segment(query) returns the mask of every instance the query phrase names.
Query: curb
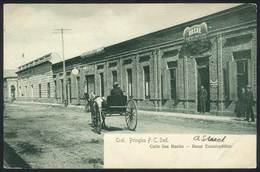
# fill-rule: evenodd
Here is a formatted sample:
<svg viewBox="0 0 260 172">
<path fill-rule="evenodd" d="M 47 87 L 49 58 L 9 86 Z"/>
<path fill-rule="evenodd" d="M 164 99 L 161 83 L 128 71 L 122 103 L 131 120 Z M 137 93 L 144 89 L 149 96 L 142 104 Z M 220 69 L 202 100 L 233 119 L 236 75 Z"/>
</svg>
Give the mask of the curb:
<svg viewBox="0 0 260 172">
<path fill-rule="evenodd" d="M 240 123 L 245 124 L 256 125 L 256 122 L 254 122 L 254 123 L 241 120 L 239 118 L 231 117 L 208 115 L 190 114 L 171 112 L 165 112 L 155 111 L 137 110 L 140 112 L 144 114 L 145 115 L 150 115 L 157 116 L 155 115 L 174 117 L 179 118 L 183 118 L 196 120 L 211 121 L 219 122 L 234 123 Z M 12 102 L 14 103 L 6 102 L 6 104 L 36 104 L 40 105 L 57 106 L 64 107 L 64 105 L 63 104 L 51 103 L 35 102 L 17 101 Z M 78 105 L 68 105 L 67 108 L 77 108 L 84 109 L 85 107 L 86 106 Z"/>
</svg>

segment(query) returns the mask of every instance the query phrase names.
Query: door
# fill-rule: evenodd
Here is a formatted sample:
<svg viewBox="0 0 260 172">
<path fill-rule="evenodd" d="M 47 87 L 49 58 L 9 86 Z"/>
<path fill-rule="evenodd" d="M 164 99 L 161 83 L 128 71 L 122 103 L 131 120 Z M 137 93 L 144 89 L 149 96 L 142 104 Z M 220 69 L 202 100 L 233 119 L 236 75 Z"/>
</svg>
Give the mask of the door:
<svg viewBox="0 0 260 172">
<path fill-rule="evenodd" d="M 64 84 L 63 79 L 60 80 L 61 84 L 61 100 L 63 103 L 64 99 Z"/>
<path fill-rule="evenodd" d="M 197 60 L 197 92 L 198 90 L 197 97 L 197 111 L 200 112 L 202 111 L 200 107 L 201 107 L 200 92 L 202 86 L 204 87 L 207 93 L 206 106 L 206 112 L 209 112 L 210 110 L 210 88 L 209 75 L 209 71 L 208 58 L 201 58 Z"/>
<path fill-rule="evenodd" d="M 91 91 L 95 93 L 95 79 L 94 75 L 87 75 L 86 77 L 87 85 L 87 90 L 89 94 Z"/>
<path fill-rule="evenodd" d="M 104 74 L 102 73 L 100 73 L 100 90 L 101 96 L 104 96 Z"/>
<path fill-rule="evenodd" d="M 15 92 L 15 86 L 13 84 L 11 87 L 11 97 L 14 101 L 16 93 Z"/>
<path fill-rule="evenodd" d="M 68 103 L 71 103 L 71 78 L 68 78 L 67 89 L 66 88 L 68 99 Z"/>
<path fill-rule="evenodd" d="M 248 60 L 246 59 L 244 60 L 238 60 L 237 63 L 237 93 L 240 94 L 241 94 L 241 92 L 242 88 L 246 88 L 246 86 L 248 83 Z M 237 96 L 240 97 L 240 95 Z"/>
</svg>

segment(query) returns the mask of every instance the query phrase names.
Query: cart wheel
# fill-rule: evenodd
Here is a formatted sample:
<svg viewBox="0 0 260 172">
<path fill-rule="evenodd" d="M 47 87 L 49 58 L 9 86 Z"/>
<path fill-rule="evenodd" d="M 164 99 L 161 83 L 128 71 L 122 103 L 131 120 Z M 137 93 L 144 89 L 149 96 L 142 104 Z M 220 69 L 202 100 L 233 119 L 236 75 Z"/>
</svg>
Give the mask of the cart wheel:
<svg viewBox="0 0 260 172">
<path fill-rule="evenodd" d="M 137 123 L 137 108 L 136 104 L 134 100 L 129 100 L 127 104 L 126 110 L 126 114 L 125 116 L 126 122 L 128 129 L 132 131 L 136 129 Z"/>
</svg>

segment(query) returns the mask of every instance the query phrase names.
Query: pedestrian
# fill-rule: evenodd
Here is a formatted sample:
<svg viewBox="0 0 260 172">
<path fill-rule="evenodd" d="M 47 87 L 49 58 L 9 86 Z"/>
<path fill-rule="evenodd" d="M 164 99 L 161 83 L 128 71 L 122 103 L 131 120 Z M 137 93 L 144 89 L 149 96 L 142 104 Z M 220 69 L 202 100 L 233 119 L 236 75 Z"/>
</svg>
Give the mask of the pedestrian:
<svg viewBox="0 0 260 172">
<path fill-rule="evenodd" d="M 241 91 L 238 96 L 238 102 L 236 104 L 235 110 L 237 117 L 245 117 L 245 113 L 246 109 L 245 104 L 246 103 L 245 98 L 245 88 L 242 88 Z"/>
<path fill-rule="evenodd" d="M 13 102 L 15 100 L 15 96 L 13 92 L 11 94 L 11 102 Z"/>
<path fill-rule="evenodd" d="M 88 112 L 89 112 L 89 101 L 88 100 L 89 96 L 87 84 L 87 81 L 85 81 L 84 86 L 84 92 L 85 106 L 85 111 Z"/>
<path fill-rule="evenodd" d="M 208 94 L 205 88 L 203 87 L 205 86 L 201 86 L 201 88 L 199 92 L 199 98 L 200 112 L 205 113 L 206 112 L 206 108 L 207 98 Z"/>
<path fill-rule="evenodd" d="M 249 121 L 249 118 L 251 118 L 251 122 L 254 122 L 255 121 L 254 117 L 253 108 L 254 103 L 253 94 L 251 88 L 251 86 L 249 85 L 247 85 L 245 95 L 245 99 L 246 115 L 246 121 L 250 122 Z"/>
</svg>

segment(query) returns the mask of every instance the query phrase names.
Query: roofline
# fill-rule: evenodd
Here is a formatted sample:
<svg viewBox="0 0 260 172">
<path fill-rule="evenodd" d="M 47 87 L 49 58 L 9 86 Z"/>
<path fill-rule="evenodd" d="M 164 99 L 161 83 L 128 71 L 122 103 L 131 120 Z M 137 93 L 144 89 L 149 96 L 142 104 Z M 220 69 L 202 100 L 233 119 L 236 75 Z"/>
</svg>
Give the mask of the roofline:
<svg viewBox="0 0 260 172">
<path fill-rule="evenodd" d="M 31 61 L 27 63 L 25 63 L 25 64 L 18 67 L 18 71 L 15 73 L 19 73 L 19 72 L 30 68 L 38 65 L 38 63 L 35 63 L 42 58 L 47 58 L 52 57 L 50 56 L 54 53 L 49 53 L 45 55 Z M 44 62 L 40 62 L 39 64 L 46 62 L 45 60 Z M 50 62 L 50 59 L 46 60 Z"/>
<path fill-rule="evenodd" d="M 77 55 L 79 56 L 75 56 L 71 58 L 65 60 L 65 63 L 69 61 L 70 60 L 72 60 L 76 58 L 81 58 L 81 55 Z M 53 63 L 52 66 L 55 65 L 59 65 L 63 63 L 63 61 L 58 61 L 60 62 Z"/>
<path fill-rule="evenodd" d="M 147 34 L 143 35 L 127 40 L 114 44 L 110 45 L 106 47 L 105 48 L 105 49 L 111 47 L 115 46 L 116 45 L 122 44 L 126 42 L 132 41 L 147 36 L 161 32 L 168 31 L 166 30 L 174 29 L 185 26 L 186 25 L 195 25 L 193 24 L 197 23 L 202 20 L 205 21 L 230 13 L 236 11 L 246 8 L 251 7 L 249 6 L 255 5 L 252 3 L 245 3 L 231 8 L 216 12 L 216 13 L 211 14 L 195 19 L 187 21 L 183 23 L 178 24 L 173 26 L 171 26 L 167 28 L 158 30 Z"/>
<path fill-rule="evenodd" d="M 51 63 L 49 60 L 47 61 L 45 61 L 41 63 L 31 66 L 28 67 L 17 71 L 15 73 L 17 74 L 24 71 L 34 67 L 36 67 L 40 65 L 48 62 Z"/>
<path fill-rule="evenodd" d="M 3 79 L 14 78 L 18 78 L 18 76 L 6 76 L 8 77 L 3 77 Z"/>
<path fill-rule="evenodd" d="M 136 40 L 147 36 L 155 34 L 160 32 L 164 32 L 169 30 L 171 29 L 175 29 L 186 26 L 186 27 L 191 26 L 202 21 L 206 21 L 211 20 L 214 18 L 222 16 L 230 13 L 233 12 L 247 8 L 251 7 L 257 4 L 251 3 L 243 3 L 243 4 L 230 8 L 211 14 L 195 19 L 187 21 L 183 23 L 178 24 L 173 26 L 171 26 L 167 28 L 155 31 L 147 34 L 130 39 L 114 44 L 104 47 L 105 52 L 106 50 L 106 49 L 117 45 L 122 44 L 127 42 Z M 65 60 L 65 63 L 70 60 L 74 59 L 78 57 L 81 57 L 81 55 L 79 55 Z M 54 64 L 52 65 L 59 65 L 64 62 L 62 61 L 61 61 Z M 112 56 L 114 55 L 110 55 L 108 56 Z M 230 3 L 232 3 L 231 1 Z"/>
</svg>

